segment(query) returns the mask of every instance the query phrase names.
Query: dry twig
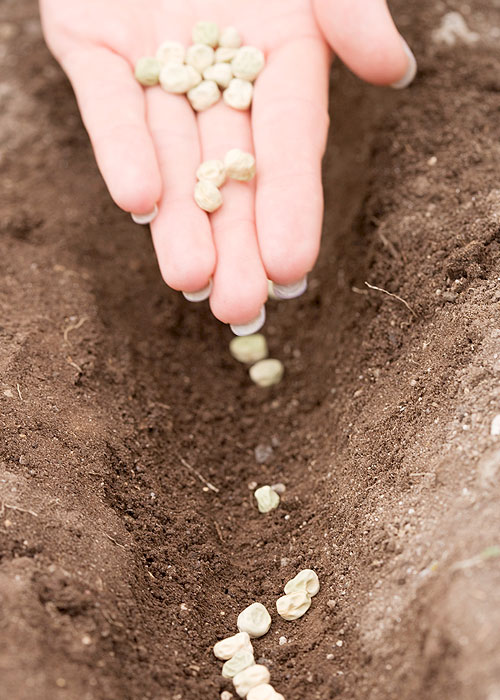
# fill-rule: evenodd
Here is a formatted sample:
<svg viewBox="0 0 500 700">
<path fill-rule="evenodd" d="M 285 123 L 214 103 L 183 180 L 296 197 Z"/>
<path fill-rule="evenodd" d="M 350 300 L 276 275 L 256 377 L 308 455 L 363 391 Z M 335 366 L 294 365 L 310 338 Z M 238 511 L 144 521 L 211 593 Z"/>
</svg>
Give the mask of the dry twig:
<svg viewBox="0 0 500 700">
<path fill-rule="evenodd" d="M 69 339 L 68 336 L 69 332 L 70 332 L 79 328 L 88 320 L 88 317 L 83 316 L 76 324 L 71 324 L 65 328 L 63 333 L 65 342 L 70 345 L 72 344 Z"/>
<path fill-rule="evenodd" d="M 203 483 L 211 490 L 219 494 L 219 489 L 212 484 L 203 477 L 203 475 L 190 465 L 187 461 L 180 457 L 180 460 L 183 465 L 198 477 L 199 480 Z"/>
<path fill-rule="evenodd" d="M 410 312 L 415 319 L 417 316 L 416 312 L 412 308 L 408 303 L 408 302 L 401 297 L 382 288 L 372 285 L 365 280 L 365 285 L 370 289 L 381 292 L 403 303 Z"/>
</svg>

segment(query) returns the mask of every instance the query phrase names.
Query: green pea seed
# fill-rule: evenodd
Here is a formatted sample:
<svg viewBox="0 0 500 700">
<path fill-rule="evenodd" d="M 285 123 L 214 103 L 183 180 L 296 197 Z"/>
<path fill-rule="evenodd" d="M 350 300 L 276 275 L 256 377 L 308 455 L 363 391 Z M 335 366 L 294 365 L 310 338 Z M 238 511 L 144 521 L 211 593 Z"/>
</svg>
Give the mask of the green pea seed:
<svg viewBox="0 0 500 700">
<path fill-rule="evenodd" d="M 137 62 L 135 68 L 135 77 L 138 81 L 140 83 L 145 86 L 155 86 L 159 81 L 159 76 L 161 68 L 161 63 L 156 57 L 142 57 Z"/>
</svg>

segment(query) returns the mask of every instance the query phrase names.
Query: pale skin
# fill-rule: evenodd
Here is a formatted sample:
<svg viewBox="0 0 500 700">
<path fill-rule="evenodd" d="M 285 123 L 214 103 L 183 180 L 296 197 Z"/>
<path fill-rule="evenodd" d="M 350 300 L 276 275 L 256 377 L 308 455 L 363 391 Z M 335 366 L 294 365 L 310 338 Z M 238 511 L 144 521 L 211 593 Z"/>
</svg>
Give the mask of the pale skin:
<svg viewBox="0 0 500 700">
<path fill-rule="evenodd" d="M 333 53 L 339 56 L 360 78 L 378 85 L 389 85 L 403 78 L 410 62 L 384 0 L 185 0 L 40 0 L 42 20 L 47 43 L 72 82 L 99 167 L 114 201 L 125 211 L 146 214 L 158 203 L 160 213 L 150 226 L 160 269 L 165 282 L 175 290 L 193 292 L 202 289 L 213 278 L 210 306 L 214 315 L 224 323 L 245 324 L 257 316 L 267 297 L 267 278 L 284 285 L 297 281 L 313 268 L 319 249 L 323 208 L 321 165 L 328 129 L 328 74 Z M 159 44 L 168 38 L 190 44 L 192 26 L 201 19 L 238 27 L 245 44 L 256 45 L 266 53 L 266 67 L 257 80 L 251 113 L 234 111 L 221 101 L 207 111 L 195 115 L 186 98 L 166 93 L 159 87 L 144 89 L 134 80 L 133 67 L 140 56 L 154 55 Z M 223 187 L 224 204 L 217 212 L 207 216 L 192 200 L 196 169 L 203 160 L 222 157 L 231 147 L 256 153 L 257 177 L 251 184 L 230 181 Z"/>
</svg>

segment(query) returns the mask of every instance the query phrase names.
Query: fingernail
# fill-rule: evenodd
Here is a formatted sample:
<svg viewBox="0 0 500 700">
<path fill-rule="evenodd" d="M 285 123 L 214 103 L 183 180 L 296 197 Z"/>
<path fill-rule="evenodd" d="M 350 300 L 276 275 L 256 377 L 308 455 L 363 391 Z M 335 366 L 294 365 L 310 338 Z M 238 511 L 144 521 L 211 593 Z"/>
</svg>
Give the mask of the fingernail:
<svg viewBox="0 0 500 700">
<path fill-rule="evenodd" d="M 306 291 L 307 287 L 307 276 L 305 276 L 297 281 L 293 283 L 286 285 L 279 285 L 273 282 L 273 288 L 274 294 L 278 299 L 285 300 L 296 298 L 302 295 Z"/>
<path fill-rule="evenodd" d="M 405 75 L 399 80 L 391 84 L 391 87 L 395 89 L 401 89 L 405 88 L 411 84 L 414 79 L 417 72 L 417 62 L 415 57 L 413 53 L 405 40 L 401 37 L 403 48 L 408 58 L 408 66 Z"/>
<path fill-rule="evenodd" d="M 190 302 L 201 302 L 209 298 L 212 290 L 212 280 L 210 280 L 208 284 L 202 289 L 198 291 L 194 292 L 182 292 L 183 296 Z"/>
<path fill-rule="evenodd" d="M 151 212 L 144 214 L 139 214 L 131 213 L 131 216 L 134 222 L 141 225 L 146 225 L 152 222 L 156 217 L 158 213 L 158 208 L 156 204 Z"/>
<path fill-rule="evenodd" d="M 230 327 L 233 333 L 238 336 L 246 336 L 255 333 L 261 329 L 264 324 L 266 319 L 266 315 L 265 306 L 262 306 L 258 316 L 247 324 L 230 324 Z"/>
</svg>

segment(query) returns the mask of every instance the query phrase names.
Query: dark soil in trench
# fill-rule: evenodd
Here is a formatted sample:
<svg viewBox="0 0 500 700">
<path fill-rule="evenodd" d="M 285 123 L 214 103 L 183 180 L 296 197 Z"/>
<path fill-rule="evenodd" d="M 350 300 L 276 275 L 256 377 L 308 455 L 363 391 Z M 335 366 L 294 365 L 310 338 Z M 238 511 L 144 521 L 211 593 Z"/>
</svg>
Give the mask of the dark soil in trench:
<svg viewBox="0 0 500 700">
<path fill-rule="evenodd" d="M 218 639 L 234 632 L 237 613 L 254 599 L 273 609 L 285 581 L 305 566 L 316 568 L 323 586 L 306 617 L 290 624 L 274 615 L 270 634 L 255 643 L 256 654 L 269 666 L 275 686 L 290 700 L 302 698 L 499 700 L 500 696 L 500 560 L 494 547 L 500 545 L 500 442 L 490 435 L 490 419 L 500 411 L 500 69 L 500 6 L 498 1 L 395 3 L 396 20 L 419 56 L 420 75 L 410 90 L 399 93 L 366 87 L 336 65 L 332 83 L 332 131 L 325 164 L 326 217 L 323 250 L 306 296 L 293 302 L 269 304 L 267 334 L 273 354 L 286 362 L 286 379 L 277 389 L 258 390 L 228 352 L 229 330 L 213 320 L 207 308 L 190 305 L 161 282 L 148 236 L 112 205 L 98 174 L 67 82 L 43 45 L 34 1 L 4 0 L 0 9 L 2 110 L 0 340 L 2 446 L 0 460 L 0 697 L 11 700 L 194 700 L 216 696 L 226 687 L 210 648 Z M 481 39 L 473 45 L 438 46 L 431 34 L 448 10 L 459 10 Z M 281 508 L 264 517 L 256 512 L 248 483 L 286 483 Z M 273 447 L 265 464 L 256 461 L 256 446 Z M 365 286 L 365 281 L 398 295 L 407 303 Z M 217 488 L 208 490 L 193 468 Z"/>
</svg>

